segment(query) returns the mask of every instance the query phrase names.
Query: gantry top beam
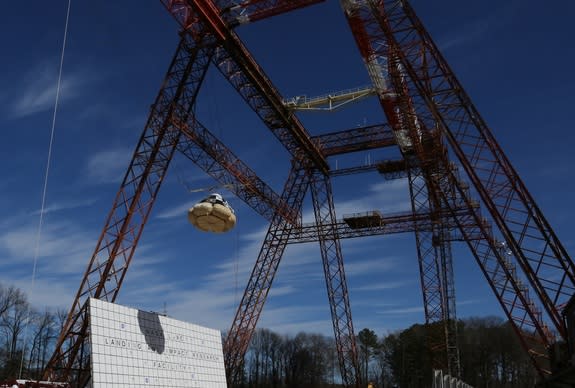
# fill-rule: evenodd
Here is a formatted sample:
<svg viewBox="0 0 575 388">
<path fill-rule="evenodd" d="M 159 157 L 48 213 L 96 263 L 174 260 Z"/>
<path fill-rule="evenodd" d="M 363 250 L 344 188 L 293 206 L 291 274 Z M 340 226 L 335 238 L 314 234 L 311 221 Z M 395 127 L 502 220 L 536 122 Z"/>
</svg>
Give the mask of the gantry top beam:
<svg viewBox="0 0 575 388">
<path fill-rule="evenodd" d="M 243 24 L 263 19 L 291 11 L 295 9 L 302 8 L 306 6 L 322 2 L 325 0 L 246 0 L 237 5 L 232 6 L 223 16 L 230 26 L 234 27 L 238 24 Z"/>
<path fill-rule="evenodd" d="M 235 32 L 230 27 L 220 14 L 226 10 L 220 10 L 209 0 L 187 0 L 183 5 L 181 0 L 176 1 L 162 0 L 163 3 L 185 29 L 193 24 L 188 24 L 192 15 L 198 15 L 199 20 L 194 18 L 195 26 L 199 21 L 208 29 L 218 42 L 225 50 L 228 56 L 225 60 L 231 61 L 243 77 L 241 86 L 250 90 L 249 96 L 241 93 L 251 106 L 293 157 L 301 161 L 311 161 L 311 167 L 316 168 L 326 175 L 329 171 L 329 166 L 324 156 L 317 145 L 313 143 L 309 135 L 297 117 L 283 105 L 283 99 L 273 84 L 256 62 Z M 181 10 L 184 5 L 186 6 L 186 11 Z M 195 29 L 191 29 L 190 33 L 194 33 Z"/>
<path fill-rule="evenodd" d="M 222 17 L 230 28 L 234 28 L 241 24 L 244 24 L 264 19 L 325 1 L 326 0 L 245 0 L 245 1 L 223 8 L 221 13 Z M 181 26 L 186 30 L 196 22 L 196 20 L 188 5 L 187 0 L 161 0 L 162 3 L 174 17 Z"/>
</svg>

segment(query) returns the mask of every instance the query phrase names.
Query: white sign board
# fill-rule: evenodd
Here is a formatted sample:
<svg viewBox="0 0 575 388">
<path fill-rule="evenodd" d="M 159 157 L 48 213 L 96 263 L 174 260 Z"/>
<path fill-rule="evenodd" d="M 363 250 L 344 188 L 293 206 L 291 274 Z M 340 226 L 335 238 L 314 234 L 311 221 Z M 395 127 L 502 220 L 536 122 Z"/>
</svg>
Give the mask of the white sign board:
<svg viewBox="0 0 575 388">
<path fill-rule="evenodd" d="M 220 331 L 172 319 L 156 313 L 146 312 L 91 298 L 89 304 L 92 381 L 92 388 L 162 387 L 171 388 L 179 387 L 226 388 L 226 382 Z"/>
</svg>

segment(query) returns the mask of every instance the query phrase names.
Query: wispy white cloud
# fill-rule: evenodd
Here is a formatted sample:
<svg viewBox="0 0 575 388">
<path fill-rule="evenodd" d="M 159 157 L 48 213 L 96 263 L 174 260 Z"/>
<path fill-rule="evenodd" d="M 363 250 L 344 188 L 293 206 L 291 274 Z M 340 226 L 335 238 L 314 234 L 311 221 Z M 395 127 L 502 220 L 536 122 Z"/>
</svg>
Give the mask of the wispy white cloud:
<svg viewBox="0 0 575 388">
<path fill-rule="evenodd" d="M 96 199 L 86 199 L 82 200 L 71 200 L 64 202 L 57 202 L 50 204 L 44 208 L 44 214 L 56 212 L 64 210 L 74 209 L 88 206 L 93 205 L 96 201 Z M 37 215 L 41 213 L 41 209 L 37 209 L 30 214 L 33 215 Z"/>
<path fill-rule="evenodd" d="M 167 307 L 168 315 L 180 319 L 211 327 L 218 328 L 223 331 L 228 330 L 232 322 L 236 306 L 233 293 L 216 293 L 205 290 L 196 290 L 189 292 L 185 292 L 166 296 L 166 300 L 177 301 L 173 303 L 168 302 Z M 332 324 L 329 311 L 329 307 L 327 303 L 320 306 L 310 305 L 284 306 L 278 307 L 268 303 L 262 313 L 257 326 L 271 328 L 276 332 L 284 334 L 294 334 L 301 331 L 329 334 L 332 330 Z"/>
<path fill-rule="evenodd" d="M 468 300 L 458 300 L 456 303 L 457 306 L 462 306 L 473 305 L 482 303 L 482 301 L 478 299 L 470 299 Z"/>
<path fill-rule="evenodd" d="M 134 146 L 115 146 L 93 153 L 87 160 L 85 169 L 87 178 L 93 183 L 119 183 L 124 176 L 134 153 Z M 198 191 L 196 198 L 200 199 L 206 196 L 207 189 L 203 192 L 197 188 L 209 188 L 214 186 L 213 181 L 202 185 L 196 184 L 200 181 L 205 180 L 205 174 L 188 176 L 183 173 L 174 160 L 173 163 L 176 175 L 167 176 L 173 181 L 177 180 L 177 183 L 187 190 L 194 190 Z M 190 201 L 185 201 L 187 202 L 161 211 L 156 217 L 163 219 L 167 219 L 174 218 L 182 214 L 182 209 L 189 205 Z M 194 186 L 191 186 L 193 182 Z"/>
<path fill-rule="evenodd" d="M 402 315 L 406 314 L 423 313 L 424 311 L 424 307 L 422 306 L 415 306 L 413 307 L 407 307 L 392 309 L 383 310 L 377 311 L 378 314 L 385 315 Z"/>
<path fill-rule="evenodd" d="M 320 305 L 301 305 L 283 306 L 279 307 L 273 306 L 263 312 L 261 318 L 261 327 L 273 328 L 274 332 L 293 335 L 299 332 L 330 334 L 333 330 L 333 326 L 330 314 L 329 306 L 327 300 Z"/>
<path fill-rule="evenodd" d="M 487 18 L 476 20 L 464 26 L 461 30 L 449 37 L 439 41 L 439 47 L 441 51 L 446 51 L 465 44 L 482 36 L 493 27 L 496 21 L 493 17 L 487 17 Z"/>
<path fill-rule="evenodd" d="M 282 286 L 274 287 L 270 290 L 269 297 L 272 298 L 289 295 L 294 293 L 296 291 L 296 287 L 292 285 L 286 285 Z"/>
<path fill-rule="evenodd" d="M 191 283 L 179 284 L 164 278 L 157 273 L 149 275 L 157 280 L 146 287 L 151 289 L 141 292 L 130 286 L 132 290 L 127 297 L 132 302 L 158 311 L 166 300 L 168 304 L 167 309 L 169 315 L 175 318 L 225 330 L 228 329 L 260 249 L 265 227 L 248 235 L 244 234 L 242 238 L 243 243 L 238 250 L 236 257 L 231 257 L 214 265 L 206 271 L 205 275 Z M 289 245 L 284 255 L 259 323 L 258 327 L 269 327 L 280 333 L 295 333 L 301 331 L 324 333 L 328 335 L 333 331 L 327 300 L 319 306 L 300 304 L 284 306 L 283 303 L 293 299 L 285 299 L 309 294 L 310 286 L 322 298 L 325 288 L 318 244 Z M 394 267 L 397 262 L 393 259 L 383 260 L 371 259 L 346 265 L 346 272 L 351 276 L 358 276 L 386 271 Z M 390 288 L 391 284 L 379 289 Z M 130 273 L 129 284 L 133 280 Z"/>
<path fill-rule="evenodd" d="M 100 151 L 90 156 L 86 165 L 86 174 L 88 179 L 93 183 L 116 183 L 121 181 L 126 171 L 128 165 L 133 154 L 133 149 L 128 147 L 115 147 L 117 148 L 108 149 Z"/>
<path fill-rule="evenodd" d="M 375 210 L 379 210 L 384 213 L 394 213 L 410 210 L 410 205 L 408 187 L 408 183 L 406 179 L 399 179 L 397 180 L 379 182 L 369 186 L 365 196 L 356 198 L 352 200 L 337 201 L 335 205 L 336 210 L 339 217 L 349 214 L 360 213 Z"/>
<path fill-rule="evenodd" d="M 371 274 L 384 271 L 388 271 L 392 269 L 397 267 L 398 261 L 393 258 L 380 258 L 378 259 L 372 259 L 360 261 L 353 261 L 347 264 L 346 265 L 346 274 L 349 276 L 358 276 L 367 274 Z"/>
<path fill-rule="evenodd" d="M 163 252 L 155 261 L 151 252 L 142 252 L 139 247 L 124 285 L 120 303 L 125 303 L 137 308 L 158 311 L 162 311 L 165 302 L 168 315 L 174 318 L 224 330 L 228 329 L 242 294 L 259 248 L 255 239 L 249 238 L 238 248 L 237 254 L 232 257 L 214 264 L 206 264 L 205 275 L 198 277 L 192 274 L 189 281 L 175 280 L 157 269 L 164 267 L 169 253 Z M 282 287 L 275 291 L 280 295 L 292 292 L 289 287 Z M 173 211 L 165 211 L 168 215 Z"/>
<path fill-rule="evenodd" d="M 300 309 L 296 309 L 288 314 L 284 315 L 279 319 L 271 321 L 267 321 L 265 315 L 262 319 L 262 323 L 261 327 L 272 328 L 274 332 L 292 336 L 302 332 L 326 335 L 327 336 L 332 335 L 333 331 L 333 324 L 328 313 L 324 319 L 309 320 L 303 321 L 294 320 L 293 317 L 297 317 L 299 313 L 301 313 Z"/>
<path fill-rule="evenodd" d="M 205 276 L 203 286 L 208 287 L 214 287 L 221 291 L 236 292 L 236 281 L 239 286 L 241 293 L 248 280 L 261 248 L 266 228 L 261 228 L 260 230 L 243 237 L 243 241 L 236 256 L 215 265 L 214 270 Z M 277 281 L 271 292 L 277 296 L 296 291 L 296 288 L 302 287 L 302 283 L 323 276 L 321 273 L 307 271 L 310 265 L 320 265 L 321 261 L 317 244 L 299 244 L 295 245 L 288 245 L 280 263 L 276 279 L 281 281 L 283 289 L 274 290 L 277 286 Z"/>
<path fill-rule="evenodd" d="M 30 70 L 22 81 L 21 94 L 16 96 L 10 108 L 11 112 L 14 117 L 23 117 L 51 109 L 54 107 L 57 90 L 57 81 L 58 69 L 56 63 L 44 62 Z M 60 103 L 79 97 L 86 84 L 92 81 L 92 76 L 85 72 L 66 72 L 62 79 L 60 93 Z"/>
<path fill-rule="evenodd" d="M 130 283 L 137 284 L 144 284 L 146 287 L 140 287 L 140 293 L 144 294 L 149 293 L 153 295 L 153 291 L 160 282 L 156 283 L 150 283 L 150 279 L 161 279 L 163 275 L 158 270 L 159 267 L 163 267 L 167 261 L 171 259 L 171 253 L 164 250 L 158 250 L 152 245 L 140 243 L 131 261 L 129 270 L 126 276 Z M 171 288 L 163 288 L 167 291 L 186 286 L 173 281 L 169 282 Z"/>
<path fill-rule="evenodd" d="M 0 265 L 1 278 L 3 283 L 13 285 L 25 291 L 32 305 L 38 309 L 48 308 L 52 310 L 59 309 L 67 310 L 71 305 L 74 296 L 80 283 L 81 275 L 85 269 L 89 258 L 94 248 L 94 236 L 77 225 L 66 221 L 51 222 L 44 226 L 37 250 L 38 254 L 35 273 L 33 272 L 38 228 L 28 217 L 27 223 L 21 223 L 13 222 L 9 225 L 0 225 L 0 254 L 2 258 Z"/>
<path fill-rule="evenodd" d="M 167 302 L 167 313 L 175 318 L 225 330 L 229 328 L 261 246 L 262 238 L 265 228 L 242 236 L 242 243 L 234 256 L 214 264 L 204 272 L 207 273 L 191 282 L 181 282 L 170 279 L 157 271 L 158 266 L 166 263 L 142 263 L 138 254 L 134 261 L 126 282 L 122 299 L 143 309 L 161 310 L 164 302 Z M 319 264 L 320 260 L 317 245 L 289 247 L 291 252 L 283 256 L 278 275 L 282 282 L 275 281 L 267 300 L 277 300 L 301 292 L 303 285 L 292 280 L 299 274 L 300 279 L 308 262 L 315 261 Z M 263 314 L 260 327 L 273 327 L 278 330 L 275 326 L 266 326 L 271 320 L 288 325 L 298 321 L 306 321 L 309 317 L 308 311 L 315 311 L 305 306 L 298 307 L 290 313 L 283 309 L 276 310 L 272 302 Z M 146 283 L 145 290 L 141 290 L 142 283 Z M 310 250 L 314 251 L 313 255 L 307 254 Z M 132 271 L 140 273 L 134 277 Z M 326 317 L 329 323 L 329 309 Z M 155 279 L 150 283 L 149 278 Z"/>
<path fill-rule="evenodd" d="M 413 285 L 416 281 L 388 281 L 377 283 L 372 283 L 365 285 L 353 288 L 354 291 L 370 291 L 368 292 L 377 291 L 395 289 L 401 288 Z"/>
<path fill-rule="evenodd" d="M 461 27 L 460 30 L 448 37 L 443 39 L 439 39 L 438 44 L 441 51 L 445 51 L 451 49 L 461 46 L 469 42 L 479 39 L 489 33 L 507 24 L 514 15 L 517 9 L 521 5 L 521 1 L 510 1 L 486 16 L 472 21 Z"/>
<path fill-rule="evenodd" d="M 234 297 L 233 293 L 223 291 L 219 291 L 209 288 L 199 288 L 192 290 L 187 290 L 180 288 L 175 288 L 172 284 L 158 280 L 150 285 L 155 292 L 152 294 L 148 292 L 141 294 L 138 290 L 134 289 L 128 294 L 124 293 L 121 300 L 129 300 L 129 304 L 135 304 L 137 308 L 158 311 L 162 311 L 165 302 L 168 315 L 174 318 L 210 327 L 218 328 L 222 330 L 226 330 L 232 321 L 234 310 Z"/>
<path fill-rule="evenodd" d="M 80 273 L 84 267 L 90 254 L 94 247 L 94 236 L 73 224 L 65 222 L 53 223 L 44 226 L 38 246 L 38 269 L 45 275 L 63 275 L 73 273 Z M 0 252 L 4 252 L 5 254 L 0 266 L 7 266 L 15 264 L 24 265 L 29 262 L 31 271 L 33 260 L 36 254 L 36 244 L 38 231 L 37 225 L 28 224 L 17 226 L 13 225 L 5 230 L 0 231 Z"/>
<path fill-rule="evenodd" d="M 185 203 L 159 212 L 156 216 L 156 218 L 161 219 L 168 219 L 181 218 L 183 214 L 185 214 L 194 204 L 193 200 Z"/>
<path fill-rule="evenodd" d="M 37 308 L 57 308 L 68 309 L 77 291 L 84 272 L 94 251 L 97 234 L 73 222 L 67 221 L 51 221 L 44 226 L 38 248 L 37 270 L 32 283 L 33 261 L 37 236 L 37 226 L 31 223 L 23 224 L 0 225 L 0 270 L 2 282 L 12 284 L 26 291 L 32 304 Z M 129 283 L 128 291 L 132 288 L 138 291 L 134 293 L 138 298 L 159 300 L 159 295 L 172 295 L 173 299 L 178 299 L 178 293 L 187 285 L 168 281 L 154 282 L 149 279 L 162 279 L 164 275 L 158 274 L 158 267 L 165 265 L 167 254 L 155 252 L 153 246 L 146 244 L 140 244 L 127 275 L 125 283 Z"/>
<path fill-rule="evenodd" d="M 10 284 L 25 291 L 29 301 L 36 309 L 43 309 L 47 308 L 52 311 L 59 310 L 68 311 L 71 305 L 80 280 L 76 277 L 66 277 L 40 276 L 35 278 L 33 283 L 31 275 L 18 278 L 10 278 Z"/>
</svg>

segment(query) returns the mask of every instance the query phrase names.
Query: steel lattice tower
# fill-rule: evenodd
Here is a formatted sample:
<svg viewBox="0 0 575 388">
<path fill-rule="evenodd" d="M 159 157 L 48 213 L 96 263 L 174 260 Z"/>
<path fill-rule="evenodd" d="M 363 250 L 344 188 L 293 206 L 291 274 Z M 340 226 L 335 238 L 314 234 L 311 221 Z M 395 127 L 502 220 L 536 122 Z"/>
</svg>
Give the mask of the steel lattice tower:
<svg viewBox="0 0 575 388">
<path fill-rule="evenodd" d="M 560 310 L 575 290 L 574 264 L 407 0 L 343 0 L 339 1 L 372 83 L 368 94 L 375 95 L 381 107 L 384 123 L 312 136 L 260 67 L 234 30 L 242 24 L 254 22 L 323 1 L 319 0 L 161 0 L 183 29 L 180 41 L 86 271 L 51 360 L 45 372 L 45 378 L 67 380 L 83 388 L 89 379 L 89 346 L 85 302 L 89 296 L 115 302 L 174 152 L 182 153 L 266 219 L 270 225 L 224 345 L 228 382 L 232 382 L 237 375 L 287 244 L 315 241 L 319 242 L 342 378 L 346 386 L 361 386 L 359 366 L 340 239 L 403 232 L 415 232 L 426 322 L 429 327 L 429 345 L 437 367 L 459 375 L 451 242 L 464 240 L 537 370 L 543 377 L 549 373 L 548 349 L 555 341 L 553 334 L 564 340 L 566 336 Z M 216 67 L 291 155 L 291 169 L 282 193 L 278 194 L 205 127 L 192 112 L 209 65 Z M 408 178 L 412 212 L 386 217 L 376 213 L 344 221 L 336 219 L 331 177 L 376 170 L 386 178 Z M 331 170 L 327 157 L 360 150 L 378 149 L 385 147 L 399 147 L 401 158 L 343 170 Z M 306 194 L 311 193 L 315 223 L 301 224 L 302 205 Z"/>
</svg>

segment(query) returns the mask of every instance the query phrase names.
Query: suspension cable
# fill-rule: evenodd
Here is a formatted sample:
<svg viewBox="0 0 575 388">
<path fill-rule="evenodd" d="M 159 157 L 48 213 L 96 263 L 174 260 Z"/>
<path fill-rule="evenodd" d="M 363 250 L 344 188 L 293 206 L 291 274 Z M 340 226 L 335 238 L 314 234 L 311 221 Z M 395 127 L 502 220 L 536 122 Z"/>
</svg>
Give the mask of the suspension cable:
<svg viewBox="0 0 575 388">
<path fill-rule="evenodd" d="M 234 306 L 239 306 L 238 293 L 238 280 L 239 266 L 240 254 L 239 256 L 240 248 L 239 233 L 239 229 L 236 225 L 235 247 L 234 268 Z M 236 216 L 239 220 L 239 206 L 237 206 L 236 210 Z"/>
<path fill-rule="evenodd" d="M 41 205 L 39 220 L 35 242 L 31 283 L 29 294 L 30 301 L 31 300 L 34 289 L 40 247 L 40 243 L 43 225 L 46 202 L 48 182 L 50 168 L 51 162 L 55 131 L 57 113 L 61 89 L 61 85 L 63 66 L 65 54 L 71 4 L 71 0 L 68 0 L 63 40 L 60 59 L 55 100 L 52 118 L 49 145 L 42 192 Z M 28 329 L 31 311 L 30 303 L 28 303 L 24 331 L 25 335 L 19 371 L 19 378 L 21 378 L 23 369 L 25 350 L 29 330 Z"/>
</svg>

